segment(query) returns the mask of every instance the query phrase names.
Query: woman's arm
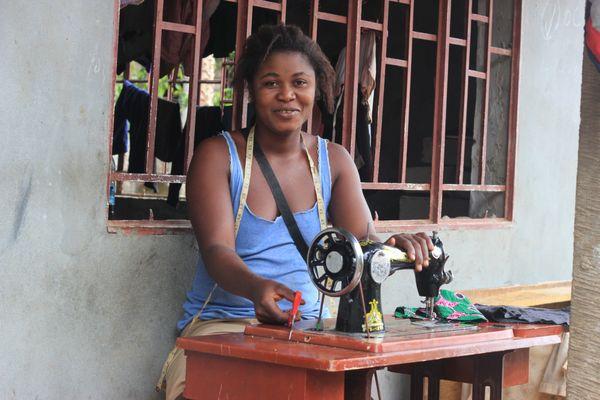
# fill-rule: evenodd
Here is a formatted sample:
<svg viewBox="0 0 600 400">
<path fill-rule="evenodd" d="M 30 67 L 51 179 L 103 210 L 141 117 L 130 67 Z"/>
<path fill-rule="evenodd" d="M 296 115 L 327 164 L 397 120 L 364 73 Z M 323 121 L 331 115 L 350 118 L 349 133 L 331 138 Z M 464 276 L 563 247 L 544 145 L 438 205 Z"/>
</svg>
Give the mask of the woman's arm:
<svg viewBox="0 0 600 400">
<path fill-rule="evenodd" d="M 332 180 L 332 195 L 329 210 L 331 219 L 334 226 L 346 229 L 358 238 L 368 238 L 377 239 L 371 214 L 362 191 L 359 174 L 349 153 L 340 145 L 333 143 L 328 143 Z M 428 266 L 428 258 L 429 250 L 433 250 L 433 244 L 430 238 L 424 233 L 412 234 L 399 234 L 391 236 L 385 244 L 398 247 L 406 251 L 411 258 L 415 260 L 415 270 L 420 271 L 423 266 Z"/>
<path fill-rule="evenodd" d="M 256 316 L 261 322 L 285 322 L 289 314 L 282 312 L 275 302 L 285 298 L 293 302 L 294 293 L 287 287 L 274 281 L 265 279 L 252 272 L 237 254 L 235 250 L 234 218 L 229 185 L 229 154 L 226 142 L 220 136 L 204 140 L 195 151 L 190 166 L 187 178 L 186 193 L 190 218 L 207 272 L 221 288 L 233 294 L 247 298 L 254 303 Z"/>
</svg>

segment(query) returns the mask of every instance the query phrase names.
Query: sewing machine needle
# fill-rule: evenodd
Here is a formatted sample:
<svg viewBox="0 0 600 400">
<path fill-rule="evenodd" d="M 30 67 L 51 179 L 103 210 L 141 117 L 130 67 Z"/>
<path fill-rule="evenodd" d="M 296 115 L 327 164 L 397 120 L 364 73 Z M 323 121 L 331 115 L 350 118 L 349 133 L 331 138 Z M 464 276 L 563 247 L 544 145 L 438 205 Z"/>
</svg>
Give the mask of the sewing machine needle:
<svg viewBox="0 0 600 400">
<path fill-rule="evenodd" d="M 290 328 L 288 339 L 288 341 L 290 341 L 292 336 L 293 328 L 298 311 L 301 302 L 302 296 L 301 292 L 300 291 L 296 291 L 294 297 L 294 299 L 291 312 L 288 321 L 288 325 Z"/>
</svg>

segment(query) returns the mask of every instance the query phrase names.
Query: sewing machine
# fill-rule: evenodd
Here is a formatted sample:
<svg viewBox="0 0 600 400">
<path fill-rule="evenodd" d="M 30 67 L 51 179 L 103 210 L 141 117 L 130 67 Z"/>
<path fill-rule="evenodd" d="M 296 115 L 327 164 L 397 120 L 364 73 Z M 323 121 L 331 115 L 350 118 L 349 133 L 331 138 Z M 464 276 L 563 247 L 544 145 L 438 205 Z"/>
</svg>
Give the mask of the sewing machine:
<svg viewBox="0 0 600 400">
<path fill-rule="evenodd" d="M 560 342 L 561 326 L 541 326 L 527 325 L 523 328 L 485 324 L 481 326 L 439 322 L 433 313 L 433 301 L 441 286 L 452 279 L 451 273 L 443 270 L 447 257 L 440 239 L 433 235 L 434 249 L 430 253 L 429 267 L 415 273 L 418 292 L 425 297 L 429 319 L 424 324 L 406 319 L 390 318 L 385 324 L 382 316 L 380 286 L 395 271 L 414 268 L 414 264 L 403 251 L 372 241 L 359 241 L 346 231 L 330 228 L 320 232 L 310 247 L 307 260 L 310 277 L 322 295 L 341 297 L 337 319 L 299 320 L 292 331 L 285 325 L 249 324 L 243 333 L 221 334 L 178 339 L 178 345 L 186 351 L 186 380 L 185 397 L 191 399 L 217 398 L 280 399 L 370 399 L 372 378 L 377 368 L 387 367 L 391 371 L 411 375 L 411 399 L 422 399 L 425 378 L 427 378 L 427 399 L 439 399 L 440 379 L 473 383 L 474 399 L 483 399 L 488 386 L 491 400 L 501 399 L 503 387 L 526 383 L 528 379 L 528 347 Z M 367 312 L 366 299 L 371 309 Z"/>
<path fill-rule="evenodd" d="M 349 333 L 378 333 L 385 332 L 386 328 L 381 307 L 381 283 L 398 270 L 414 270 L 415 264 L 403 250 L 370 240 L 359 241 L 349 232 L 340 228 L 327 228 L 317 235 L 310 246 L 307 258 L 308 271 L 312 282 L 323 295 L 340 297 L 335 331 Z M 419 295 L 425 297 L 426 313 L 429 320 L 434 321 L 436 317 L 434 311 L 434 299 L 439 293 L 439 287 L 452 281 L 452 273 L 443 269 L 448 258 L 441 241 L 434 232 L 432 240 L 435 247 L 429 254 L 429 266 L 418 272 L 414 272 Z M 314 330 L 323 330 L 324 328 L 319 318 Z"/>
<path fill-rule="evenodd" d="M 391 371 L 411 375 L 411 399 L 423 399 L 426 378 L 428 399 L 438 399 L 441 379 L 473 383 L 473 399 L 484 399 L 487 386 L 492 400 L 501 400 L 503 387 L 527 383 L 529 347 L 559 342 L 563 327 L 527 325 L 523 328 L 490 324 L 478 325 L 440 322 L 433 312 L 434 298 L 438 295 L 440 286 L 451 281 L 453 275 L 443 269 L 448 258 L 438 237 L 434 234 L 432 238 L 435 247 L 429 254 L 429 267 L 415 273 L 417 291 L 425 298 L 428 320 L 419 322 L 391 317 L 385 324 L 381 310 L 381 284 L 397 270 L 414 269 L 414 264 L 403 251 L 374 241 L 358 241 L 350 232 L 330 227 L 320 232 L 310 246 L 307 261 L 310 278 L 322 294 L 340 298 L 337 319 L 299 320 L 293 330 L 283 325 L 249 324 L 244 332 L 178 339 L 178 345 L 187 351 L 185 397 L 192 399 L 227 397 L 261 399 L 370 399 L 372 376 L 379 387 L 375 369 L 386 367 Z"/>
</svg>

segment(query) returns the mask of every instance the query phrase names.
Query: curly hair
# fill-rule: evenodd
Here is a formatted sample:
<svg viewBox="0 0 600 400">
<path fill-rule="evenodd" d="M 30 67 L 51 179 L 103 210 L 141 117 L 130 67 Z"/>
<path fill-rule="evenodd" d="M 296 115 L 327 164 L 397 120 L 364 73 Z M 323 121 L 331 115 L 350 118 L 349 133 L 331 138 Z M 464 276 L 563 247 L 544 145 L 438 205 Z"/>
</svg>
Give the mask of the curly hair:
<svg viewBox="0 0 600 400">
<path fill-rule="evenodd" d="M 306 36 L 297 26 L 281 24 L 277 25 L 262 25 L 257 32 L 248 37 L 245 43 L 243 52 L 240 57 L 235 71 L 234 82 L 237 87 L 243 87 L 243 81 L 251 87 L 256 73 L 262 63 L 272 54 L 276 52 L 297 52 L 303 54 L 308 60 L 315 71 L 316 83 L 316 98 L 322 102 L 327 111 L 331 113 L 334 105 L 333 94 L 334 70 L 329 61 L 320 48 L 318 44 Z"/>
</svg>

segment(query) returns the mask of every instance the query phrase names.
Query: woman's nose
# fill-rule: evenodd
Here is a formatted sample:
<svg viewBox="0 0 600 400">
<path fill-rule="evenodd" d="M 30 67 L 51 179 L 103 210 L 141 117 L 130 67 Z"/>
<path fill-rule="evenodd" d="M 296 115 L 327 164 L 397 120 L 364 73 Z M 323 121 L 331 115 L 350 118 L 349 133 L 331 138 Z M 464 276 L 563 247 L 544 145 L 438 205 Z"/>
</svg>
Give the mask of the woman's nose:
<svg viewBox="0 0 600 400">
<path fill-rule="evenodd" d="M 296 96 L 293 87 L 292 87 L 288 85 L 282 85 L 280 90 L 278 94 L 278 98 L 282 101 L 289 101 L 294 100 Z"/>
</svg>

